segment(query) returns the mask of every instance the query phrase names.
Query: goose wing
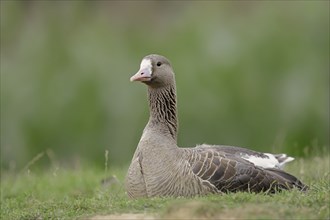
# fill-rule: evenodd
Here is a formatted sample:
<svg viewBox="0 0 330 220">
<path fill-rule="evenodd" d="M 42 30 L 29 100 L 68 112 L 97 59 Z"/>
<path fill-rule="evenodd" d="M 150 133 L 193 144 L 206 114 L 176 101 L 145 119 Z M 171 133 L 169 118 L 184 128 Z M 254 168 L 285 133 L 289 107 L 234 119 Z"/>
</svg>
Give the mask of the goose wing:
<svg viewBox="0 0 330 220">
<path fill-rule="evenodd" d="M 302 190 L 308 188 L 296 178 L 278 169 L 257 167 L 253 163 L 235 155 L 224 152 L 218 150 L 216 151 L 211 148 L 194 148 L 191 152 L 191 156 L 189 162 L 191 166 L 193 173 L 203 180 L 209 182 L 215 186 L 219 191 L 226 192 L 246 191 L 253 192 L 259 192 L 266 191 L 273 192 L 284 189 L 288 189 L 296 187 Z"/>
<path fill-rule="evenodd" d="M 258 166 L 264 168 L 274 168 L 283 169 L 284 165 L 289 162 L 293 161 L 295 159 L 292 157 L 290 157 L 285 154 L 279 154 L 263 153 L 255 151 L 245 148 L 232 146 L 218 145 L 212 145 L 202 144 L 204 145 L 199 145 L 195 148 L 209 149 L 236 156 L 242 158 L 251 162 L 256 166 Z"/>
</svg>

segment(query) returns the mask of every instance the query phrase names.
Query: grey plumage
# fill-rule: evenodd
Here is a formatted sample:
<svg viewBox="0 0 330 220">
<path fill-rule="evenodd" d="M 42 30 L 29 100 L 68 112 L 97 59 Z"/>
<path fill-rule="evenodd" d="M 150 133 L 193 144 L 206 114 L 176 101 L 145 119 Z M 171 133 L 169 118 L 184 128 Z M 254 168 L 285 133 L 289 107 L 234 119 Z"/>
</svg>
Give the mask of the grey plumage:
<svg viewBox="0 0 330 220">
<path fill-rule="evenodd" d="M 211 193 L 218 193 L 242 191 L 257 192 L 275 192 L 279 190 L 295 188 L 306 191 L 307 186 L 293 176 L 279 169 L 286 163 L 294 159 L 283 154 L 266 154 L 238 147 L 210 145 L 201 145 L 194 148 L 178 148 L 177 143 L 178 122 L 177 118 L 175 77 L 170 63 L 165 57 L 158 55 L 149 55 L 144 58 L 139 71 L 132 77 L 130 81 L 140 81 L 148 85 L 148 95 L 150 114 L 149 120 L 144 130 L 131 162 L 126 179 L 126 187 L 128 195 L 133 198 L 142 197 L 165 196 L 188 196 L 203 195 Z"/>
</svg>

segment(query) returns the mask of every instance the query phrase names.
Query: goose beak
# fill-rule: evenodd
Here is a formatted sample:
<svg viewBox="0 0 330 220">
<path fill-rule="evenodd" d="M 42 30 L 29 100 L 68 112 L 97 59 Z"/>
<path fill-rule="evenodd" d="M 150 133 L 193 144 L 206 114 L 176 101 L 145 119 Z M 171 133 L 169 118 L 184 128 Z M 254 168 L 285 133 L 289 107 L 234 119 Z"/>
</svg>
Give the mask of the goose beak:
<svg viewBox="0 0 330 220">
<path fill-rule="evenodd" d="M 149 59 L 143 59 L 140 65 L 140 70 L 134 75 L 130 78 L 131 83 L 132 82 L 135 81 L 139 81 L 143 82 L 150 81 L 152 76 L 152 67 L 151 60 Z"/>
<path fill-rule="evenodd" d="M 130 78 L 130 80 L 131 82 L 136 81 L 142 81 L 142 82 L 146 81 L 150 81 L 151 79 L 151 71 L 147 68 L 143 69 L 141 69 L 134 75 Z"/>
</svg>

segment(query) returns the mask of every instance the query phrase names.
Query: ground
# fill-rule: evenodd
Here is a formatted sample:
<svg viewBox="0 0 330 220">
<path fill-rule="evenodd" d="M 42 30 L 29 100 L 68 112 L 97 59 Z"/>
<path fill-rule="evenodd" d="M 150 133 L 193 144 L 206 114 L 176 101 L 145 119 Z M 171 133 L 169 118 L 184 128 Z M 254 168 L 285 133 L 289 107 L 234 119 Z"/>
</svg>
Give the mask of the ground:
<svg viewBox="0 0 330 220">
<path fill-rule="evenodd" d="M 63 168 L 58 165 L 45 170 L 34 169 L 32 165 L 19 172 L 9 171 L 1 171 L 1 219 L 45 219 L 49 218 L 72 219 L 158 219 L 162 218 L 171 219 L 289 219 L 297 218 L 302 219 L 329 219 L 330 190 L 329 155 L 324 156 L 305 159 L 297 159 L 284 169 L 293 174 L 310 186 L 310 190 L 306 193 L 299 192 L 298 190 L 286 191 L 272 195 L 243 193 L 234 193 L 222 195 L 211 195 L 203 197 L 187 198 L 157 198 L 132 200 L 127 197 L 123 185 L 127 167 L 101 169 L 90 166 L 81 166 L 74 168 Z"/>
</svg>

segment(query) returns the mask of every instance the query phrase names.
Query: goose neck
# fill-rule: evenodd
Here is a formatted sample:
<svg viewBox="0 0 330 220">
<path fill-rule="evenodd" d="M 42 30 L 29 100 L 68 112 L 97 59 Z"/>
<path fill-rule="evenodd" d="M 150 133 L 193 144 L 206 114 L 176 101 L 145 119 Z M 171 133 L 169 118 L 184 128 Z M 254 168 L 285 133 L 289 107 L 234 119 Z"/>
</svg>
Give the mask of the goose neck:
<svg viewBox="0 0 330 220">
<path fill-rule="evenodd" d="M 177 127 L 178 125 L 176 99 L 176 92 L 175 85 L 170 85 L 165 87 L 157 88 L 148 87 L 148 94 L 149 102 L 150 116 L 148 125 L 156 128 L 160 128 L 164 133 L 168 132 L 176 141 L 177 139 Z"/>
</svg>

